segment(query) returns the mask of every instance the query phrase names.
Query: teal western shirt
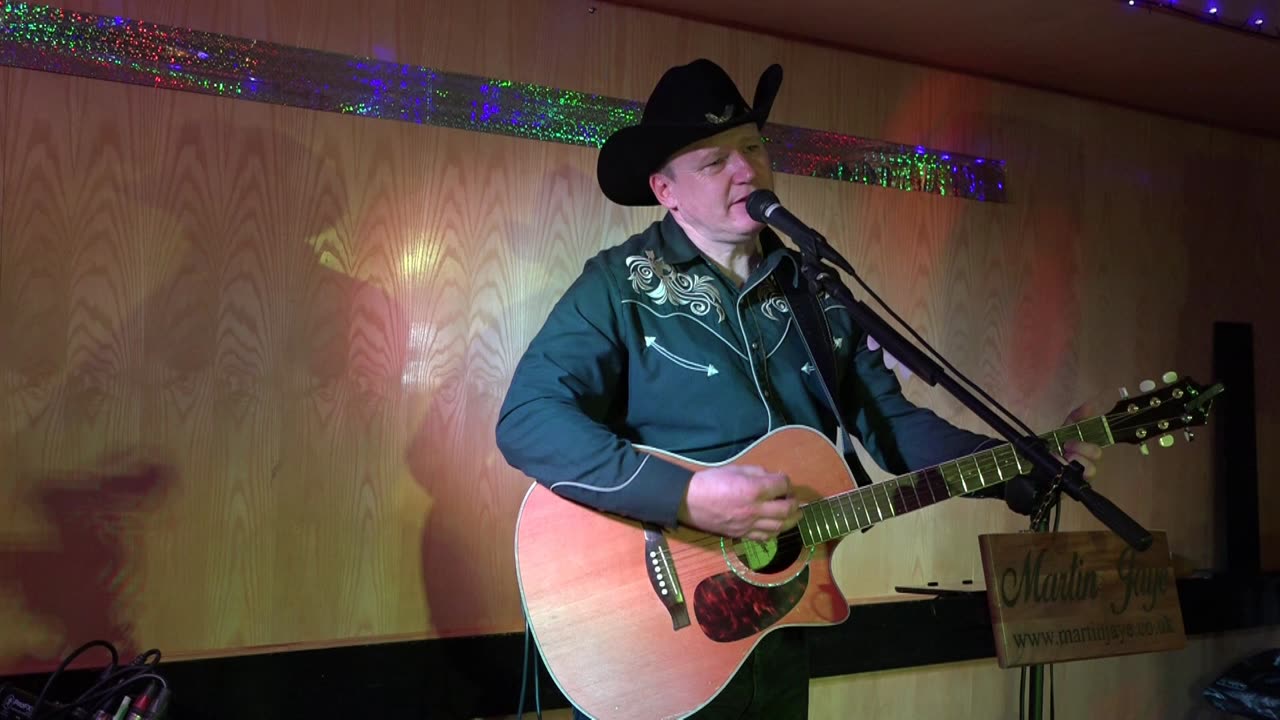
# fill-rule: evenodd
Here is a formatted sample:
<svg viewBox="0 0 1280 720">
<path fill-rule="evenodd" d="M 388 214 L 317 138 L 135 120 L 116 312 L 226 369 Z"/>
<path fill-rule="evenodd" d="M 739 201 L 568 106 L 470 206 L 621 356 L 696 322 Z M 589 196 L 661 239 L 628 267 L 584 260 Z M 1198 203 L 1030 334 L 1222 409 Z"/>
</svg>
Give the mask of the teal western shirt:
<svg viewBox="0 0 1280 720">
<path fill-rule="evenodd" d="M 740 289 L 701 254 L 670 214 L 644 231 L 593 257 L 556 305 L 517 366 L 497 424 L 497 443 L 507 462 L 566 498 L 639 520 L 673 527 L 692 472 L 633 448 L 637 443 L 703 462 L 719 462 L 732 457 L 769 432 L 790 423 L 814 427 L 835 441 L 838 429 L 781 287 L 799 277 L 799 258 L 766 229 L 761 236 L 764 260 Z M 987 438 L 957 428 L 905 399 L 896 375 L 884 365 L 882 352 L 868 349 L 866 333 L 855 327 L 844 307 L 829 297 L 820 301 L 840 375 L 835 391 L 851 430 L 881 467 L 897 475 L 973 453 Z"/>
</svg>

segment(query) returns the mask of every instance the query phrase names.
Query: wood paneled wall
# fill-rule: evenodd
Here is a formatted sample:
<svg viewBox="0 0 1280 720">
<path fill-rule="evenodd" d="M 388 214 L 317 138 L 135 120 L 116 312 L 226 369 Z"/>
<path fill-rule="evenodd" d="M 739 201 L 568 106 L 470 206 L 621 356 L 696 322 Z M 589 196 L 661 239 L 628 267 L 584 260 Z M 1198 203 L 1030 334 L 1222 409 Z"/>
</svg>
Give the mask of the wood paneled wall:
<svg viewBox="0 0 1280 720">
<path fill-rule="evenodd" d="M 587 256 L 640 228 L 657 213 L 616 207 L 599 197 L 594 150 L 2 68 L 0 75 L 0 613 L 0 673 L 48 669 L 72 647 L 94 636 L 187 658 L 296 646 L 512 631 L 522 627 L 510 542 L 526 479 L 505 466 L 492 441 L 496 412 L 518 356 Z M 992 82 L 578 0 L 394 2 L 81 2 L 74 9 L 641 100 L 665 67 L 704 55 L 718 60 L 747 88 L 770 61 L 787 70 L 773 121 L 1006 159 L 1011 202 L 988 204 L 801 177 L 781 176 L 778 191 L 798 214 L 826 231 L 881 294 L 955 363 L 1027 421 L 1046 429 L 1091 396 L 1110 408 L 1117 388 L 1171 369 L 1209 381 L 1213 320 L 1250 320 L 1256 328 L 1259 458 L 1266 565 L 1280 567 L 1280 491 L 1266 481 L 1280 473 L 1280 377 L 1267 359 L 1280 352 L 1273 269 L 1280 265 L 1272 208 L 1280 183 L 1280 143 Z M 997 502 L 957 501 L 854 537 L 842 551 L 840 573 L 852 598 L 886 594 L 896 584 L 980 577 L 976 535 L 1023 526 Z M 1165 530 L 1185 565 L 1209 568 L 1220 560 L 1211 476 L 1215 447 L 1207 440 L 1142 457 L 1129 446 L 1110 451 L 1098 486 L 1143 523 Z M 913 380 L 908 394 L 961 425 L 982 428 L 953 401 Z M 1222 665 L 1222 652 L 1185 653 L 1190 669 Z M 1098 528 L 1077 506 L 1066 507 L 1064 528 Z M 965 685 L 965 667 L 926 673 Z"/>
</svg>

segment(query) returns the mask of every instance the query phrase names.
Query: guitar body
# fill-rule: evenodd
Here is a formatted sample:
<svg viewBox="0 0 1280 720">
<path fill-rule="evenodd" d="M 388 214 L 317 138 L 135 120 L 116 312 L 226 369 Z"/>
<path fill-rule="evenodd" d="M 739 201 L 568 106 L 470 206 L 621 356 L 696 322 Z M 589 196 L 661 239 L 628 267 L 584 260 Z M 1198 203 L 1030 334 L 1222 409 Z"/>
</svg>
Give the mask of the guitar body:
<svg viewBox="0 0 1280 720">
<path fill-rule="evenodd" d="M 861 528 L 991 486 L 1026 472 L 1032 466 L 1006 444 L 858 489 L 847 466 L 827 437 L 810 428 L 790 425 L 768 434 L 736 457 L 717 465 L 749 464 L 788 474 L 804 515 L 798 526 L 768 543 L 731 540 L 684 529 L 670 534 L 575 504 L 536 484 L 527 493 L 516 528 L 516 565 L 524 609 L 550 674 L 573 705 L 598 720 L 632 720 L 683 717 L 708 704 L 724 687 L 764 634 L 785 626 L 838 624 L 849 616 L 849 605 L 830 572 L 830 559 L 840 538 Z M 1221 384 L 1206 387 L 1168 372 L 1165 387 L 1122 400 L 1105 415 L 1070 424 L 1040 437 L 1060 454 L 1075 439 L 1103 447 L 1119 442 L 1141 444 L 1171 432 L 1206 423 L 1213 398 L 1224 390 Z M 712 466 L 647 448 L 651 454 L 696 471 Z"/>
<path fill-rule="evenodd" d="M 721 691 L 765 633 L 785 626 L 838 624 L 849 616 L 849 604 L 831 574 L 830 559 L 837 541 L 806 547 L 796 536 L 773 543 L 744 543 L 690 530 L 665 532 L 573 503 L 535 483 L 525 497 L 516 528 L 516 563 L 524 609 L 548 670 L 564 694 L 582 711 L 598 720 L 680 718 L 706 705 Z M 734 458 L 719 464 L 749 464 L 787 473 L 801 504 L 853 489 L 853 478 L 835 447 L 820 432 L 793 425 L 774 431 Z M 714 467 L 659 451 L 645 451 L 694 470 Z"/>
</svg>

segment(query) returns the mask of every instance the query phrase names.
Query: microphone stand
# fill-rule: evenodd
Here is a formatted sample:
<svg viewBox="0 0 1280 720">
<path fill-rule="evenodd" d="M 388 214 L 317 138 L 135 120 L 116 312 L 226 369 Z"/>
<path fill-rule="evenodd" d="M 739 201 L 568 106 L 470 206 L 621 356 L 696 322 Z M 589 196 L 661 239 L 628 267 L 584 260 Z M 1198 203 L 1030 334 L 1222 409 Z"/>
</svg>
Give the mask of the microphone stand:
<svg viewBox="0 0 1280 720">
<path fill-rule="evenodd" d="M 1076 461 L 1066 464 L 1051 454 L 1041 439 L 1033 435 L 1023 436 L 986 404 L 982 402 L 865 304 L 855 299 L 836 273 L 822 261 L 829 260 L 854 278 L 858 277 L 850 264 L 815 230 L 811 235 L 800 231 L 790 235 L 802 254 L 801 271 L 814 295 L 825 292 L 843 302 L 858 325 L 872 336 L 888 352 L 931 386 L 939 384 L 1008 441 L 1018 454 L 1030 462 L 1033 468 L 1029 482 L 1036 483 L 1035 472 L 1052 479 L 1048 488 L 1035 493 L 1040 499 L 1035 510 L 1022 513 L 1032 515 L 1031 531 L 1048 531 L 1047 513 L 1063 492 L 1082 504 L 1105 525 L 1138 551 L 1146 550 L 1152 543 L 1151 533 L 1096 491 L 1083 478 L 1083 466 Z M 1030 718 L 1040 720 L 1043 700 L 1043 665 L 1029 666 Z M 1007 499 L 1012 488 L 1006 488 Z"/>
<path fill-rule="evenodd" d="M 1135 549 L 1141 551 L 1150 547 L 1153 538 L 1149 532 L 1083 480 L 1083 466 L 1074 461 L 1067 465 L 1051 454 L 1041 439 L 1033 435 L 1023 436 L 986 404 L 978 399 L 934 361 L 922 352 L 865 304 L 856 300 L 831 268 L 823 263 L 822 258 L 830 259 L 853 277 L 857 277 L 851 266 L 818 233 L 812 238 L 792 236 L 802 255 L 801 272 L 815 294 L 824 291 L 844 303 L 857 324 L 871 335 L 890 354 L 908 367 L 913 373 L 931 386 L 940 385 L 1008 441 L 1034 468 L 1053 480 L 1050 493 L 1064 492 L 1085 506 L 1093 515 Z"/>
</svg>

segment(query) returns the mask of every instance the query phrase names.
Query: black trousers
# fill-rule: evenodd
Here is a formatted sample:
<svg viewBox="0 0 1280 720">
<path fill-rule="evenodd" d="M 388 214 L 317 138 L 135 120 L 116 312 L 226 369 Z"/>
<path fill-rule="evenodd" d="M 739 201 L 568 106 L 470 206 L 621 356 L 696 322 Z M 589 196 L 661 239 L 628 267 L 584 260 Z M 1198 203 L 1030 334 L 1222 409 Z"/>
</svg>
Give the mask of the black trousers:
<svg viewBox="0 0 1280 720">
<path fill-rule="evenodd" d="M 762 639 L 721 693 L 705 707 L 690 716 L 690 720 L 806 720 L 808 712 L 809 686 L 809 653 L 805 633 L 801 628 L 787 628 L 772 632 Z M 574 720 L 588 720 L 588 716 L 574 709 Z"/>
</svg>

